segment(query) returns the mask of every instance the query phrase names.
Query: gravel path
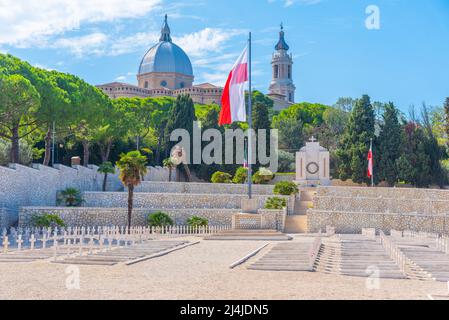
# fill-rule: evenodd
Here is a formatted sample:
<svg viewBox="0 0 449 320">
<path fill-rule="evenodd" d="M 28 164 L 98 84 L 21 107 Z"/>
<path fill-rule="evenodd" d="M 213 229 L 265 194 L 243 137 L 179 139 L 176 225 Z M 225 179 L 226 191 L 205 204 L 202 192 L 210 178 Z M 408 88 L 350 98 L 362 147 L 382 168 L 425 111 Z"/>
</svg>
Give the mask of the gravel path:
<svg viewBox="0 0 449 320">
<path fill-rule="evenodd" d="M 427 299 L 428 294 L 447 294 L 447 283 L 422 282 L 407 280 L 380 280 L 380 290 L 366 290 L 366 279 L 318 273 L 300 272 L 280 272 L 247 270 L 247 266 L 261 256 L 257 256 L 234 270 L 228 269 L 231 264 L 261 246 L 259 241 L 202 241 L 201 243 L 153 260 L 146 261 L 132 266 L 118 265 L 110 267 L 96 266 L 78 266 L 80 274 L 80 290 L 70 290 L 66 288 L 67 271 L 73 272 L 71 266 L 48 263 L 47 261 L 38 261 L 30 263 L 0 263 L 0 299 L 275 299 Z M 199 240 L 194 238 L 184 238 L 180 240 Z"/>
</svg>

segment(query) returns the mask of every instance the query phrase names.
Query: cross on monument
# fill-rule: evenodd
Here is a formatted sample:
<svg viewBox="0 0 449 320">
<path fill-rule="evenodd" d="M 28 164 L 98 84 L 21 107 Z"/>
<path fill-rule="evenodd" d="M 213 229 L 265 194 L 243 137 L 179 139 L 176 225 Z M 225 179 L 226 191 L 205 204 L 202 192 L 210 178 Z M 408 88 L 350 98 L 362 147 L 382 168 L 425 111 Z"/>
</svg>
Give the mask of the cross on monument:
<svg viewBox="0 0 449 320">
<path fill-rule="evenodd" d="M 312 136 L 309 141 L 313 143 L 318 141 L 317 140 L 317 138 L 316 140 L 314 136 Z"/>
</svg>

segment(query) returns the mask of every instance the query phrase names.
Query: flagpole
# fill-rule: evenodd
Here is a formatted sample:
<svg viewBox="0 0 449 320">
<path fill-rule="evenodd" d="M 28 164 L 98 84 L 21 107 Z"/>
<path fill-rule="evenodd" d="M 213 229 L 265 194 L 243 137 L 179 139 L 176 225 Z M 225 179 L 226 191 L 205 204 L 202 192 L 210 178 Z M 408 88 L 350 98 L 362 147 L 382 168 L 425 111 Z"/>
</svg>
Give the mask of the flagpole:
<svg viewBox="0 0 449 320">
<path fill-rule="evenodd" d="M 371 179 L 372 187 L 374 187 L 374 168 L 373 151 L 373 139 L 371 138 L 370 148 L 371 152 L 372 162 L 372 167 L 371 171 L 372 169 Z"/>
<path fill-rule="evenodd" d="M 249 32 L 248 44 L 249 50 L 249 64 L 248 62 L 249 70 L 249 87 L 248 110 L 248 123 L 249 127 L 248 132 L 248 193 L 249 199 L 252 199 L 252 74 L 252 39 L 251 32 Z"/>
</svg>

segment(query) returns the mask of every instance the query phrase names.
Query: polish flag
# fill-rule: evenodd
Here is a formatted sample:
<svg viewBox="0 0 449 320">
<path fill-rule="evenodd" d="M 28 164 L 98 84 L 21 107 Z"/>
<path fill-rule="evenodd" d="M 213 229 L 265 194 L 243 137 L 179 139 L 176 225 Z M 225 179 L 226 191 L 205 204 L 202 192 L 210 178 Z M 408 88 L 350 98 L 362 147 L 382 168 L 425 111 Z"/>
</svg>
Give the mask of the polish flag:
<svg viewBox="0 0 449 320">
<path fill-rule="evenodd" d="M 373 176 L 373 154 L 372 145 L 371 143 L 370 149 L 368 155 L 368 178 L 372 178 Z"/>
<path fill-rule="evenodd" d="M 222 108 L 220 113 L 219 124 L 221 126 L 237 122 L 246 122 L 245 86 L 248 81 L 248 47 L 246 47 L 233 67 L 228 77 L 222 96 Z"/>
</svg>

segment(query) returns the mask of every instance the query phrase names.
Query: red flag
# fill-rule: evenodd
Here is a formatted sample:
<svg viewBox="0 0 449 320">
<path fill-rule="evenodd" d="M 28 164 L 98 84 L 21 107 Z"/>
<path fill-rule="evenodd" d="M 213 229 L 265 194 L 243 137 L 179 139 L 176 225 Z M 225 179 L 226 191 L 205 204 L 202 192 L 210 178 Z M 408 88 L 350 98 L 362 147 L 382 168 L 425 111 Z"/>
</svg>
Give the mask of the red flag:
<svg viewBox="0 0 449 320">
<path fill-rule="evenodd" d="M 240 121 L 241 122 L 246 122 L 245 86 L 246 82 L 248 82 L 248 48 L 245 48 L 229 74 L 222 96 L 222 109 L 220 113 L 219 124 L 221 126 Z"/>
<path fill-rule="evenodd" d="M 372 178 L 373 176 L 373 157 L 372 142 L 370 148 L 368 155 L 368 178 Z"/>
</svg>

